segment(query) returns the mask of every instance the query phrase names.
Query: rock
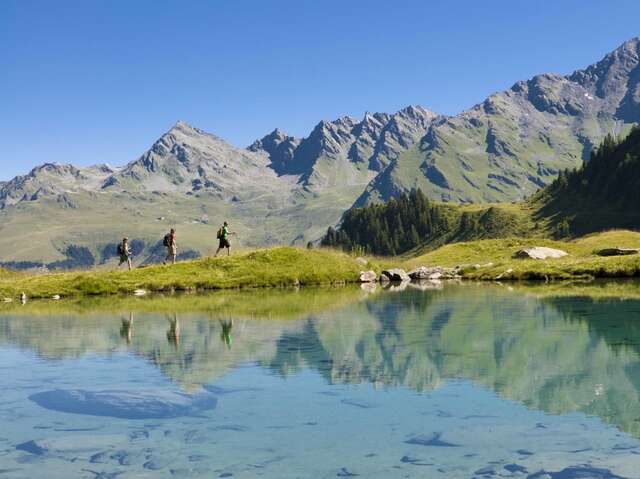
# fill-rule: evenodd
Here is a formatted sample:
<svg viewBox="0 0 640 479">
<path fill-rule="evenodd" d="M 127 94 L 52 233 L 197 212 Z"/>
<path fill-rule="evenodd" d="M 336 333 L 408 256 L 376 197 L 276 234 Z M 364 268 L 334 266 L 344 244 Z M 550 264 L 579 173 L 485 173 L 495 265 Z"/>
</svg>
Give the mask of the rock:
<svg viewBox="0 0 640 479">
<path fill-rule="evenodd" d="M 393 268 L 391 269 L 382 271 L 380 278 L 381 281 L 410 281 L 411 278 L 409 276 L 403 269 L 397 268 Z"/>
<path fill-rule="evenodd" d="M 367 271 L 361 271 L 359 275 L 359 282 L 362 283 L 367 283 L 376 282 L 377 278 L 377 274 L 374 271 L 371 270 Z"/>
<path fill-rule="evenodd" d="M 406 444 L 418 445 L 422 446 L 441 447 L 461 447 L 457 444 L 451 443 L 447 441 L 441 440 L 442 434 L 441 432 L 436 432 L 429 435 L 419 435 L 405 441 Z"/>
<path fill-rule="evenodd" d="M 57 294 L 53 295 L 52 295 L 51 299 L 56 300 L 60 300 L 61 298 L 61 296 Z"/>
<path fill-rule="evenodd" d="M 556 259 L 564 257 L 569 254 L 564 251 L 560 250 L 546 247 L 533 247 L 520 250 L 514 253 L 513 256 L 514 259 Z"/>
<path fill-rule="evenodd" d="M 502 273 L 495 277 L 497 278 L 494 279 L 499 280 L 504 278 L 507 276 L 511 275 L 511 272 L 512 274 L 514 270 L 511 268 L 509 268 L 509 269 Z"/>
<path fill-rule="evenodd" d="M 614 247 L 616 248 L 606 248 L 596 251 L 596 254 L 600 256 L 619 256 L 634 255 L 639 253 L 640 249 L 628 248 L 620 248 Z"/>
<path fill-rule="evenodd" d="M 16 449 L 22 451 L 30 453 L 36 455 L 45 455 L 48 450 L 47 448 L 40 445 L 33 440 L 16 445 Z"/>
<path fill-rule="evenodd" d="M 136 289 L 135 291 L 134 289 L 133 295 L 138 296 L 142 296 L 146 294 L 146 291 L 142 289 Z"/>
<path fill-rule="evenodd" d="M 488 262 L 490 263 L 482 264 L 476 264 L 472 267 L 477 270 L 485 268 L 489 268 L 494 266 L 494 263 L 492 262 Z"/>
<path fill-rule="evenodd" d="M 3 298 L 2 302 L 7 303 L 9 303 L 13 301 L 13 299 L 11 298 Z"/>
<path fill-rule="evenodd" d="M 212 394 L 189 395 L 175 392 L 161 390 L 115 390 L 97 391 L 75 390 L 51 390 L 30 395 L 29 399 L 45 409 L 69 413 L 129 419 L 143 419 L 166 418 L 195 415 L 204 411 L 214 409 L 217 403 L 217 398 Z"/>
<path fill-rule="evenodd" d="M 355 260 L 357 263 L 363 266 L 365 266 L 369 263 L 368 262 L 365 258 L 361 257 L 357 257 Z"/>
<path fill-rule="evenodd" d="M 412 280 L 429 280 L 452 279 L 457 279 L 461 277 L 459 274 L 459 268 L 446 268 L 437 266 L 435 267 L 429 267 L 421 266 L 412 270 L 408 274 Z"/>
</svg>

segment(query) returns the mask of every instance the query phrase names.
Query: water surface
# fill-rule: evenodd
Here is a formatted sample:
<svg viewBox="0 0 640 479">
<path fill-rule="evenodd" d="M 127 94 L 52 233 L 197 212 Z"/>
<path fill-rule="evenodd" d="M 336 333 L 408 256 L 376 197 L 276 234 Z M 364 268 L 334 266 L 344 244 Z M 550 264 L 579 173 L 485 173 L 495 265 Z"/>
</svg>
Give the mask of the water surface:
<svg viewBox="0 0 640 479">
<path fill-rule="evenodd" d="M 517 477 L 540 478 L 640 478 L 640 300 L 622 298 L 617 285 L 576 290 L 452 284 L 440 289 L 432 284 L 398 291 L 367 292 L 351 289 L 226 293 L 180 299 L 134 300 L 28 304 L 0 309 L 0 478 L 61 477 L 113 478 L 146 477 L 330 478 L 335 477 L 428 478 Z M 640 297 L 640 287 L 626 283 L 624 297 Z"/>
</svg>

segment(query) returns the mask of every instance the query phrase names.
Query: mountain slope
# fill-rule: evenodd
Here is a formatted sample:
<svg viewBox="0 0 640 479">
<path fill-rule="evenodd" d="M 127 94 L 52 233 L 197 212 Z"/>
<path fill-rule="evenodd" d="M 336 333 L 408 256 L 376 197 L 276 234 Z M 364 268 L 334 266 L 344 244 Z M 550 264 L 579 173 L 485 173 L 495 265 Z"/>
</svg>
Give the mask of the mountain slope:
<svg viewBox="0 0 640 479">
<path fill-rule="evenodd" d="M 320 239 L 329 226 L 335 226 L 349 208 L 385 201 L 418 187 L 431 199 L 452 202 L 488 202 L 521 200 L 553 181 L 561 170 L 579 167 L 605 135 L 625 133 L 640 119 L 640 39 L 632 39 L 592 66 L 569 75 L 545 74 L 518 83 L 455 117 L 446 117 L 413 105 L 394 113 L 368 113 L 360 120 L 349 117 L 319 122 L 306 138 L 295 138 L 277 129 L 245 149 L 233 147 L 216 136 L 180 122 L 159 138 L 141 157 L 118 169 L 103 165 L 87 168 L 47 163 L 7 182 L 0 182 L 0 261 L 31 261 L 69 265 L 70 251 L 81 252 L 82 257 L 108 262 L 115 244 L 124 234 L 138 240 L 138 261 L 154 261 L 163 252 L 158 240 L 170 226 L 179 228 L 180 249 L 191 255 L 209 253 L 215 246 L 215 229 L 225 218 L 239 234 L 233 246 L 300 244 Z M 471 220 L 484 221 L 474 209 Z M 541 221 L 554 223 L 541 213 Z M 487 234 L 479 222 L 479 234 Z"/>
<path fill-rule="evenodd" d="M 591 155 L 591 159 L 579 169 L 562 172 L 557 180 L 534 196 L 531 203 L 539 208 L 536 217 L 552 219 L 555 236 L 577 236 L 613 228 L 640 229 L 640 128 L 636 126 L 625 139 L 616 139 L 608 135 L 598 149 Z"/>
<path fill-rule="evenodd" d="M 151 148 L 138 159 L 110 177 L 103 185 L 103 190 L 144 191 L 156 191 L 164 193 L 174 193 L 191 194 L 198 191 L 205 191 L 218 195 L 222 198 L 244 196 L 249 193 L 254 194 L 277 191 L 277 176 L 273 170 L 268 168 L 269 162 L 267 155 L 250 152 L 246 150 L 233 147 L 219 138 L 182 122 L 178 122 L 172 129 L 155 142 Z"/>
<path fill-rule="evenodd" d="M 371 183 L 358 201 L 359 205 L 377 201 L 385 201 L 401 192 L 420 187 L 431 198 L 447 201 L 468 202 L 511 201 L 521 199 L 554 180 L 560 170 L 579 166 L 588 157 L 593 145 L 598 144 L 607 133 L 619 134 L 628 131 L 630 124 L 640 120 L 640 39 L 636 38 L 627 42 L 596 64 L 567 76 L 551 74 L 539 75 L 528 81 L 517 82 L 510 90 L 497 93 L 465 112 L 432 125 L 421 141 L 400 156 Z"/>
<path fill-rule="evenodd" d="M 280 175 L 289 175 L 298 176 L 298 183 L 307 190 L 316 192 L 331 187 L 340 186 L 365 185 L 402 152 L 406 150 L 424 135 L 432 123 L 439 118 L 435 113 L 418 106 L 410 106 L 392 115 L 384 113 L 366 113 L 363 119 L 359 121 L 350 117 L 343 117 L 333 121 L 320 121 L 306 138 L 298 139 L 287 135 L 278 129 L 252 144 L 248 149 L 254 152 L 263 152 L 270 156 L 272 168 Z"/>
</svg>

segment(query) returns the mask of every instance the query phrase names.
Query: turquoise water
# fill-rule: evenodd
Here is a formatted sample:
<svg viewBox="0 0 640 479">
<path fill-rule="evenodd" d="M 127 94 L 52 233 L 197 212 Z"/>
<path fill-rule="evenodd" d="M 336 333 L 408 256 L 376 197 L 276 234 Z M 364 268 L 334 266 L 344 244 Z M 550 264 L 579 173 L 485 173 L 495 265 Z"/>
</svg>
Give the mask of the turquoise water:
<svg viewBox="0 0 640 479">
<path fill-rule="evenodd" d="M 141 478 L 145 477 L 324 478 L 344 477 L 401 478 L 471 478 L 516 477 L 539 478 L 640 478 L 640 300 L 594 299 L 580 292 L 555 298 L 539 288 L 510 290 L 500 286 L 449 285 L 441 289 L 367 292 L 339 290 L 204 296 L 197 302 L 170 302 L 167 312 L 145 312 L 153 302 L 114 304 L 113 311 L 88 307 L 64 309 L 60 304 L 0 310 L 0 478 Z"/>
</svg>

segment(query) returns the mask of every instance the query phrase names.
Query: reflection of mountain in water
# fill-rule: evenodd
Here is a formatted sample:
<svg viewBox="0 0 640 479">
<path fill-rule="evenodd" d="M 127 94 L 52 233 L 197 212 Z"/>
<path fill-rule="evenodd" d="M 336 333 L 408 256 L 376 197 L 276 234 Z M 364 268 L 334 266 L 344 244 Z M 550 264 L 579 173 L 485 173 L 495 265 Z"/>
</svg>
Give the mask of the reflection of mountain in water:
<svg viewBox="0 0 640 479">
<path fill-rule="evenodd" d="M 403 386 L 426 392 L 453 378 L 467 379 L 494 390 L 503 397 L 555 414 L 577 411 L 596 415 L 630 433 L 640 437 L 640 364 L 637 353 L 640 331 L 634 320 L 640 310 L 640 300 L 594 302 L 587 298 L 538 298 L 508 291 L 499 287 L 449 286 L 440 291 L 421 292 L 410 290 L 394 294 L 381 294 L 334 311 L 314 314 L 297 321 L 235 319 L 231 330 L 223 331 L 221 322 L 213 315 L 177 315 L 177 326 L 173 315 L 146 314 L 134 316 L 130 332 L 122 329 L 129 317 L 0 317 L 0 342 L 33 349 L 47 358 L 75 356 L 89 351 L 107 354 L 120 350 L 128 350 L 152 362 L 166 375 L 188 390 L 215 380 L 240 363 L 253 361 L 285 376 L 306 367 L 316 370 L 332 383 L 370 383 L 383 387 Z"/>
</svg>

